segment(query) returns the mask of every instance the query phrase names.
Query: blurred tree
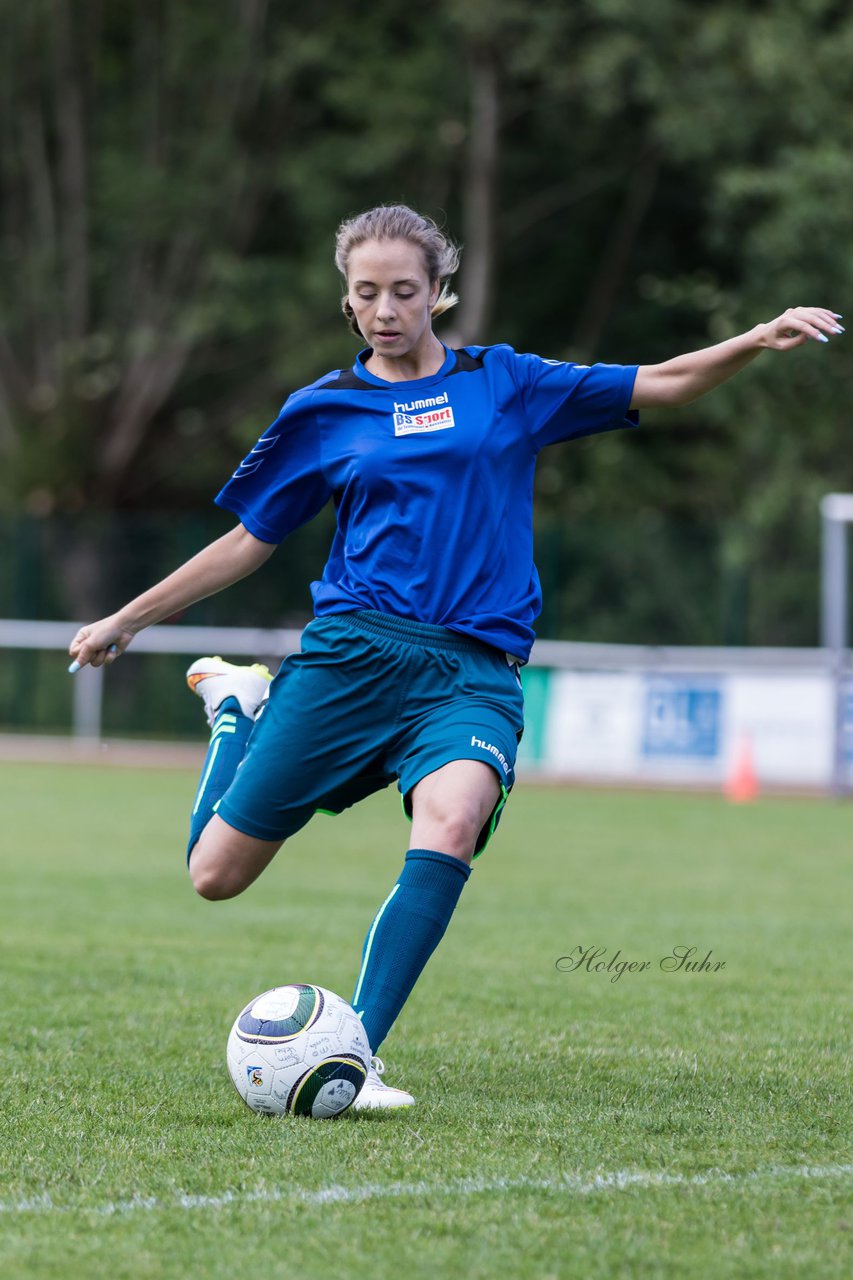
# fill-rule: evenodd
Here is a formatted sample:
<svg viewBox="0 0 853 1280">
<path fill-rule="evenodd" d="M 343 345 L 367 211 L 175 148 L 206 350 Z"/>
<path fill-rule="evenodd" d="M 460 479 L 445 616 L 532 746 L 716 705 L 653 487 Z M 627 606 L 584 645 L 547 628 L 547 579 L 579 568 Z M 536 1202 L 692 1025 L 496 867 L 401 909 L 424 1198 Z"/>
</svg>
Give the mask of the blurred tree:
<svg viewBox="0 0 853 1280">
<path fill-rule="evenodd" d="M 33 513 L 178 504 L 211 494 L 290 387 L 351 356 L 351 342 L 339 320 L 330 236 L 341 214 L 370 200 L 380 172 L 403 184 L 414 164 L 434 172 L 439 155 L 459 145 L 455 131 L 438 128 L 427 87 L 439 78 L 440 45 L 414 52 L 410 27 L 387 0 L 373 14 L 386 36 L 380 50 L 368 25 L 341 3 L 319 3 L 297 19 L 258 0 L 218 0 L 210 5 L 36 1 L 27 7 L 6 6 L 1 62 L 4 109 L 0 129 L 0 317 L 0 451 L 4 457 L 0 492 Z M 81 518 L 56 546 L 76 613 L 98 608 L 103 572 L 95 537 Z"/>
<path fill-rule="evenodd" d="M 853 279 L 853 262 L 843 251 L 853 230 L 849 199 L 853 169 L 853 89 L 848 72 L 853 48 L 853 11 L 830 0 L 811 0 L 795 8 L 770 0 L 745 9 L 727 0 L 687 6 L 675 0 L 598 0 L 564 15 L 562 30 L 575 32 L 572 53 L 564 62 L 563 182 L 553 187 L 555 218 L 537 223 L 535 256 L 509 233 L 503 240 L 504 258 L 525 266 L 516 315 L 536 301 L 538 315 L 524 315 L 524 340 L 541 351 L 568 333 L 574 336 L 556 355 L 648 362 L 722 338 L 803 301 L 844 309 Z M 812 345 L 784 359 L 768 354 L 727 387 L 677 413 L 646 414 L 643 436 L 623 436 L 546 453 L 539 471 L 541 525 L 549 541 L 564 528 L 563 595 L 550 603 L 562 633 L 618 638 L 808 644 L 817 642 L 818 498 L 826 489 L 853 488 L 853 459 L 844 447 L 846 403 L 853 386 L 853 352 L 846 338 L 825 349 Z M 642 541 L 658 550 L 644 580 L 657 605 L 650 615 L 631 588 L 629 565 Z M 616 551 L 601 520 L 628 529 L 620 596 L 608 570 Z M 699 602 L 673 565 L 692 545 L 705 587 Z M 577 565 L 572 558 L 579 540 L 596 522 L 604 535 Z M 546 104 L 561 83 L 556 75 L 535 107 L 546 111 L 538 134 L 544 138 L 555 114 Z M 587 258 L 568 250 L 558 271 L 558 242 L 580 238 Z M 538 164 L 543 154 L 513 147 L 512 164 Z M 570 137 L 564 121 L 583 121 L 585 140 Z M 549 189 L 543 179 L 532 202 L 540 209 Z M 555 54 L 561 40 L 558 20 L 548 44 Z M 720 589 L 710 599 L 706 584 L 716 579 Z M 667 582 L 674 597 L 667 619 Z M 572 597 L 587 605 L 572 613 Z"/>
<path fill-rule="evenodd" d="M 164 1 L 0 0 L 4 26 L 0 74 L 0 504 L 73 516 L 53 545 L 74 612 L 90 614 L 115 594 L 104 578 L 97 512 L 185 508 L 205 502 L 290 389 L 352 358 L 352 343 L 340 322 L 330 240 L 339 218 L 378 201 L 404 200 L 435 215 L 465 242 L 459 310 L 448 318 L 447 338 L 512 342 L 523 349 L 587 360 L 653 361 L 729 334 L 796 302 L 844 299 L 853 267 L 843 249 L 850 235 L 852 13 L 833 0 L 759 0 L 747 10 L 733 0 L 522 4 L 520 0 L 376 0 L 367 13 L 337 0 L 321 0 L 299 12 L 261 0 Z M 853 357 L 836 345 L 762 360 L 728 388 L 678 414 L 647 415 L 647 432 L 547 451 L 539 472 L 541 531 L 553 569 L 549 627 L 603 638 L 719 640 L 813 640 L 816 501 L 821 490 L 853 486 L 853 464 L 842 444 Z M 721 580 L 721 594 L 688 600 L 695 580 Z M 675 568 L 689 546 L 691 573 Z"/>
</svg>

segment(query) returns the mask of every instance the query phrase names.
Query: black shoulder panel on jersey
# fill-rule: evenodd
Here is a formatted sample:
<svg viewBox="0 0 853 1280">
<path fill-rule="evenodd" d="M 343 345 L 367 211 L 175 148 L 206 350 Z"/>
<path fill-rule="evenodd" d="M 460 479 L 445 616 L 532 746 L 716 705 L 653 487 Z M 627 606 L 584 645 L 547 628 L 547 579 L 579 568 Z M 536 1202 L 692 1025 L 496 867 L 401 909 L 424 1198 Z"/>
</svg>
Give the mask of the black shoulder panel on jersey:
<svg viewBox="0 0 853 1280">
<path fill-rule="evenodd" d="M 316 390 L 352 390 L 356 389 L 372 391 L 381 390 L 382 388 L 358 377 L 352 370 L 340 370 L 337 378 L 329 380 Z"/>
<path fill-rule="evenodd" d="M 314 390 L 318 391 L 331 390 L 352 390 L 381 391 L 394 384 L 377 385 L 361 378 L 351 369 L 338 371 L 337 377 L 330 377 Z M 456 363 L 446 376 L 462 372 L 472 372 L 480 370 L 483 366 L 483 354 L 473 355 L 467 349 L 455 349 L 453 353 L 456 358 Z M 486 349 L 480 348 L 480 353 Z"/>
<path fill-rule="evenodd" d="M 456 362 L 455 366 L 449 373 L 470 372 L 477 371 L 483 367 L 483 355 L 473 356 L 465 349 L 455 349 Z"/>
</svg>

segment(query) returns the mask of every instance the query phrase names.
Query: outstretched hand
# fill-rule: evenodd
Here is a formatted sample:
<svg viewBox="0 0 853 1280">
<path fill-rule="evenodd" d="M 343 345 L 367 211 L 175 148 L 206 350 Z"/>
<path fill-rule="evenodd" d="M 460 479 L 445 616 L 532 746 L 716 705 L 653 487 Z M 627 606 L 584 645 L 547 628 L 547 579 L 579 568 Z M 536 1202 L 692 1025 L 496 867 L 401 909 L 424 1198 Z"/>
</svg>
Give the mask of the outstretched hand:
<svg viewBox="0 0 853 1280">
<path fill-rule="evenodd" d="M 795 307 L 787 310 L 780 316 L 762 326 L 762 345 L 774 350 L 785 351 L 804 344 L 808 339 L 827 342 L 830 336 L 844 333 L 844 329 L 838 322 L 844 317 L 823 308 L 809 307 Z"/>
<path fill-rule="evenodd" d="M 119 624 L 114 616 L 83 627 L 77 632 L 69 647 L 68 652 L 76 664 L 75 670 L 87 665 L 94 667 L 111 664 L 124 652 L 134 637 L 134 632 Z"/>
</svg>

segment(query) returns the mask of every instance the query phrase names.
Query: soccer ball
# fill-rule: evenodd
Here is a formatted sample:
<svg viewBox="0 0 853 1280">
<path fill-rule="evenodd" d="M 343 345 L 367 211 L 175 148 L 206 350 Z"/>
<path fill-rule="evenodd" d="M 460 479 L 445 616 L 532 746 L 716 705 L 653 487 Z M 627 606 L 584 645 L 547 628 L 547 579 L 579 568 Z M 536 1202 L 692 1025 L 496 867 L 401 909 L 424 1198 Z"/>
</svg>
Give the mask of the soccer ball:
<svg viewBox="0 0 853 1280">
<path fill-rule="evenodd" d="M 268 990 L 251 1001 L 234 1021 L 227 1043 L 227 1061 L 231 1078 L 241 1098 L 254 1111 L 268 1115 L 291 1114 L 328 1118 L 341 1114 L 357 1098 L 370 1066 L 371 1051 L 362 1023 L 350 1005 L 339 996 L 317 985 L 291 984 Z"/>
</svg>

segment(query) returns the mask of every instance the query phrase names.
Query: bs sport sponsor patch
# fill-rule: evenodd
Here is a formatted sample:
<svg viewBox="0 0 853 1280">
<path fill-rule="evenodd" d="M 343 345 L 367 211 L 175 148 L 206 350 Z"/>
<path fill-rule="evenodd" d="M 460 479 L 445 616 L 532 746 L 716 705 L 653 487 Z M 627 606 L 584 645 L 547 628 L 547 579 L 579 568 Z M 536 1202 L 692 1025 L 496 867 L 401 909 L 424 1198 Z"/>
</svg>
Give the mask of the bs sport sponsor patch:
<svg viewBox="0 0 853 1280">
<path fill-rule="evenodd" d="M 439 431 L 455 426 L 453 410 L 448 401 L 448 396 L 446 392 L 439 396 L 414 400 L 410 402 L 395 402 L 393 416 L 395 436 L 399 437 L 411 434 Z"/>
</svg>

